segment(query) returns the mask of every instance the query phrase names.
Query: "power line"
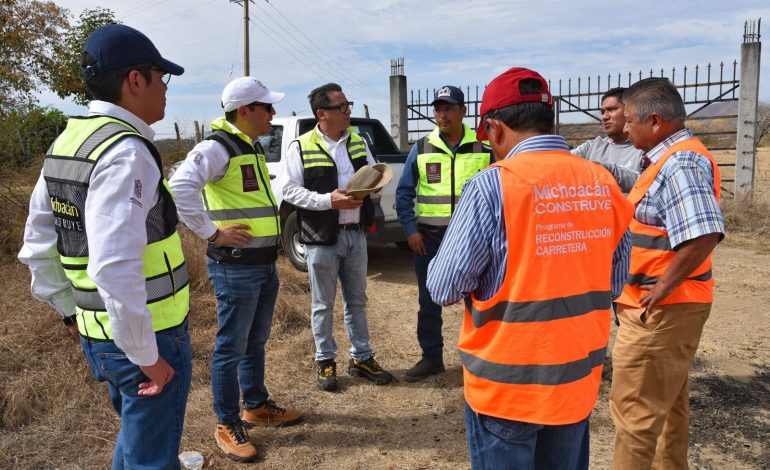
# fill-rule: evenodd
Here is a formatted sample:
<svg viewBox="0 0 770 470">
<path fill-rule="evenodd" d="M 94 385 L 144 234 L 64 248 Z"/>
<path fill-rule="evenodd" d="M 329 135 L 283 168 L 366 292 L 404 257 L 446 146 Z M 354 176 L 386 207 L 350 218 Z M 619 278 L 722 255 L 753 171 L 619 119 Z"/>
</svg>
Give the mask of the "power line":
<svg viewBox="0 0 770 470">
<path fill-rule="evenodd" d="M 161 3 L 166 0 L 152 0 L 148 2 L 139 6 L 132 8 L 120 15 L 119 14 L 120 18 L 125 18 L 135 14 L 142 10 L 146 9 L 146 7 L 155 5 Z"/>
<path fill-rule="evenodd" d="M 210 1 L 205 1 L 193 7 L 186 8 L 179 12 L 164 18 L 160 19 L 155 22 L 148 25 L 149 26 L 153 26 L 186 13 L 188 13 L 216 0 L 208 0 Z"/>
<path fill-rule="evenodd" d="M 380 96 L 382 93 L 372 88 L 362 81 L 358 79 L 355 75 L 334 59 L 334 58 L 318 45 L 317 41 L 313 40 L 309 37 L 287 17 L 272 3 L 268 0 L 264 1 L 271 7 L 290 25 L 298 32 L 316 49 L 329 59 L 329 61 L 344 72 L 351 79 L 367 88 L 372 92 Z"/>
<path fill-rule="evenodd" d="M 286 47 L 286 45 L 290 46 L 295 49 L 297 47 L 287 42 L 285 46 L 281 41 L 276 40 L 272 35 L 266 34 L 267 37 L 277 45 L 281 47 L 285 51 L 304 66 L 309 69 L 314 67 L 315 64 L 311 63 L 308 63 L 305 61 L 291 50 Z M 263 26 L 270 30 L 273 34 L 277 36 L 277 33 L 269 25 L 262 23 Z M 250 17 L 250 21 L 255 24 L 253 13 Z M 319 70 L 312 70 L 317 74 Z"/>
<path fill-rule="evenodd" d="M 288 40 L 284 46 L 283 42 L 277 40 L 269 34 L 266 34 L 268 38 L 278 45 L 282 48 L 299 62 L 306 67 L 314 69 L 313 71 L 321 77 L 327 74 L 330 74 L 330 70 L 326 69 L 321 62 L 321 65 L 306 53 Z M 279 33 L 272 28 L 269 24 L 263 22 L 252 14 L 250 14 L 250 21 L 252 22 L 259 21 L 262 26 L 270 31 L 275 37 L 280 37 Z M 351 86 L 366 94 L 371 93 L 354 83 L 351 83 Z M 311 62 L 304 61 L 301 57 L 291 50 L 290 50 L 285 46 L 289 46 L 306 58 Z M 334 75 L 332 71 L 330 75 Z"/>
<path fill-rule="evenodd" d="M 235 65 L 235 59 L 238 49 L 238 45 L 240 42 L 241 35 L 243 34 L 243 23 L 241 23 L 240 28 L 236 36 L 236 42 L 233 48 L 233 55 L 232 57 L 228 80 L 232 79 L 233 70 Z"/>
</svg>

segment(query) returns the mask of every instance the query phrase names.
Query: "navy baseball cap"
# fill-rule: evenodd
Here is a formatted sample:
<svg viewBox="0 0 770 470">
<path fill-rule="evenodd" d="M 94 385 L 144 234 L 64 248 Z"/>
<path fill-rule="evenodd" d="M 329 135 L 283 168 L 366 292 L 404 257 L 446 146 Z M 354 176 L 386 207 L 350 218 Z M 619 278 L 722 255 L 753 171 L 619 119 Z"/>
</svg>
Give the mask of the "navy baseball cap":
<svg viewBox="0 0 770 470">
<path fill-rule="evenodd" d="M 127 26 L 113 23 L 94 30 L 88 37 L 84 46 L 83 52 L 90 54 L 95 61 L 94 65 L 82 68 L 85 75 L 94 75 L 102 72 L 135 65 L 150 63 L 173 75 L 180 75 L 184 73 L 184 68 L 162 57 L 157 49 L 149 38 L 137 30 Z"/>
<path fill-rule="evenodd" d="M 446 85 L 439 89 L 435 92 L 434 99 L 430 106 L 434 106 L 436 102 L 440 101 L 444 101 L 453 104 L 464 104 L 464 93 L 457 87 Z"/>
</svg>

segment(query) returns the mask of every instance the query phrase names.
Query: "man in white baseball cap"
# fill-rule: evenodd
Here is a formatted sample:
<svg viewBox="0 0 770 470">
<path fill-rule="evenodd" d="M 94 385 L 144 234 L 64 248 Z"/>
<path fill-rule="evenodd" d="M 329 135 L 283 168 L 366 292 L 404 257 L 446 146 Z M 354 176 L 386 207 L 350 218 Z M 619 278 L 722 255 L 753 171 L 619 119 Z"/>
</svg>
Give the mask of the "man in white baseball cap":
<svg viewBox="0 0 770 470">
<path fill-rule="evenodd" d="M 271 132 L 271 120 L 276 111 L 272 105 L 284 99 L 284 94 L 272 92 L 254 77 L 242 77 L 231 82 L 224 88 L 221 101 L 226 115 L 211 123 L 212 134 L 194 147 L 170 181 L 181 220 L 201 238 L 208 240 L 207 259 L 209 276 L 217 301 L 218 331 L 216 335 L 211 367 L 213 407 L 217 417 L 215 440 L 224 453 L 233 460 L 247 462 L 256 460 L 257 452 L 243 428 L 258 425 L 287 426 L 299 422 L 302 416 L 297 410 L 277 406 L 269 397 L 264 381 L 265 345 L 270 333 L 273 312 L 278 292 L 279 282 L 275 264 L 280 236 L 280 222 L 263 151 L 257 137 Z M 240 396 L 245 410 L 240 414 Z"/>
</svg>

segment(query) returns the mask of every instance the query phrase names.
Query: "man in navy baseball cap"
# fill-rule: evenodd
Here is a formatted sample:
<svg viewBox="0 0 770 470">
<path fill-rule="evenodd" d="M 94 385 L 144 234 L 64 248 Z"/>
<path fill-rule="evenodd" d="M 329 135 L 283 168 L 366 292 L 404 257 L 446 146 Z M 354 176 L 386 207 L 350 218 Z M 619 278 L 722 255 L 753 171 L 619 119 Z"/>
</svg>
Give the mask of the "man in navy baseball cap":
<svg viewBox="0 0 770 470">
<path fill-rule="evenodd" d="M 73 116 L 46 156 L 42 173 L 31 198 L 24 246 L 19 257 L 33 272 L 32 292 L 57 308 L 70 334 L 79 342 L 95 379 L 108 382 L 109 398 L 120 420 L 111 469 L 179 468 L 178 454 L 191 378 L 191 353 L 188 329 L 189 297 L 188 276 L 177 228 L 177 209 L 164 177 L 160 155 L 152 143 L 155 133 L 150 126 L 164 117 L 168 76 L 183 74 L 184 68 L 163 58 L 149 39 L 142 33 L 124 25 L 110 24 L 93 31 L 85 43 L 81 64 L 90 100 L 88 116 Z M 89 452 L 88 438 L 73 439 L 77 452 Z"/>
<path fill-rule="evenodd" d="M 439 248 L 465 184 L 468 179 L 489 165 L 492 160 L 491 152 L 478 141 L 473 131 L 464 121 L 467 111 L 462 90 L 456 86 L 446 85 L 436 90 L 431 104 L 436 125 L 433 131 L 416 142 L 408 155 L 396 192 L 396 211 L 410 247 L 414 253 L 414 264 L 418 287 L 417 338 L 422 353 L 415 365 L 406 371 L 405 379 L 410 382 L 416 382 L 445 371 L 443 358 L 442 307 L 432 300 L 426 286 L 428 266 Z"/>
</svg>

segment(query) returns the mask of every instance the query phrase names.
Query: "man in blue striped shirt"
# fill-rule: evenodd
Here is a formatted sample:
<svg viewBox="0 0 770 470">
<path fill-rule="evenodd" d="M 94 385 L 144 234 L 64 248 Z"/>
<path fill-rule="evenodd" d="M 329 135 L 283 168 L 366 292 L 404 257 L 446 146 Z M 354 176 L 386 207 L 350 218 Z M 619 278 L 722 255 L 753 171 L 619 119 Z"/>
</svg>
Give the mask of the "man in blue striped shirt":
<svg viewBox="0 0 770 470">
<path fill-rule="evenodd" d="M 626 228 L 632 210 L 609 172 L 572 156 L 563 138 L 553 134 L 553 103 L 544 78 L 529 69 L 513 68 L 493 80 L 485 90 L 480 113 L 479 139 L 488 137 L 497 160 L 506 159 L 469 179 L 441 246 L 429 267 L 427 286 L 435 303 L 446 306 L 465 299 L 466 309 L 459 345 L 464 367 L 467 439 L 473 468 L 588 468 L 588 418 L 596 400 L 609 331 L 610 298 L 619 296 L 627 275 L 630 243 Z M 601 227 L 604 239 L 575 244 L 574 232 L 587 233 L 583 226 Z M 514 169 L 511 160 L 521 156 L 523 163 Z M 527 245 L 509 246 L 509 240 L 522 240 Z M 563 188 L 568 195 L 550 196 Z M 606 188 L 601 197 L 592 188 Z M 534 285 L 540 293 L 524 292 Z M 523 261 L 520 265 L 509 264 L 509 259 Z M 591 186 L 576 188 L 589 180 Z M 503 176 L 510 185 L 503 188 Z M 535 240 L 549 239 L 547 245 Z M 478 312 L 488 303 L 489 310 Z"/>
</svg>

